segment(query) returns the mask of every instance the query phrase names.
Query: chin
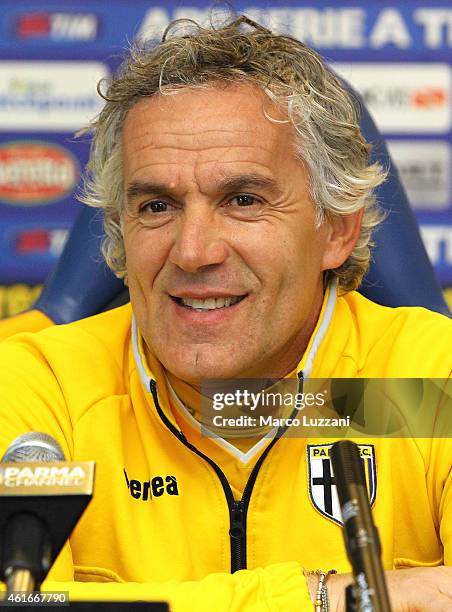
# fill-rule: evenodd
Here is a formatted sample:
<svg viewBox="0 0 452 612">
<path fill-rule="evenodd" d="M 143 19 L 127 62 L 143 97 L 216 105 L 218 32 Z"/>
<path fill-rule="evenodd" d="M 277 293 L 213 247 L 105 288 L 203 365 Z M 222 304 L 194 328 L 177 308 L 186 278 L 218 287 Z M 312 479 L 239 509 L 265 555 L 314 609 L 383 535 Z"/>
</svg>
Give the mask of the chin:
<svg viewBox="0 0 452 612">
<path fill-rule="evenodd" d="M 238 371 L 237 365 L 231 355 L 218 357 L 210 356 L 201 356 L 198 352 L 190 362 L 184 360 L 178 363 L 173 361 L 170 365 L 170 371 L 179 378 L 189 383 L 194 383 L 199 384 L 205 381 L 213 379 L 231 379 L 240 377 L 240 371 Z"/>
</svg>

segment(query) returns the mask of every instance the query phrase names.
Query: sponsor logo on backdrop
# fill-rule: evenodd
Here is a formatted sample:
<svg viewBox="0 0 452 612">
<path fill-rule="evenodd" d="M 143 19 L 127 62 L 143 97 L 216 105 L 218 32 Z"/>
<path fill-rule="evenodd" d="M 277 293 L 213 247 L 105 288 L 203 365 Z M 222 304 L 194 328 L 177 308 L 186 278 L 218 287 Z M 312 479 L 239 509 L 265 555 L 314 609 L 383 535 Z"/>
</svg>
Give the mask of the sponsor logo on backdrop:
<svg viewBox="0 0 452 612">
<path fill-rule="evenodd" d="M 99 81 L 108 75 L 108 68 L 102 62 L 83 61 L 0 61 L 0 131 L 74 131 L 82 127 L 99 112 L 102 106 L 102 101 L 97 92 L 96 88 Z"/>
<path fill-rule="evenodd" d="M 66 197 L 73 191 L 79 176 L 79 166 L 75 157 L 66 149 L 49 142 L 33 141 L 11 141 L 0 146 L 0 201 L 8 204 L 20 206 L 29 206 L 46 205 Z"/>
<path fill-rule="evenodd" d="M 56 42 L 62 42 L 91 41 L 96 39 L 98 30 L 98 19 L 96 15 L 91 13 L 79 13 L 45 12 L 41 11 L 32 13 L 22 14 L 17 18 L 15 28 L 16 37 L 20 40 L 25 41 L 29 40 L 34 42 L 37 40 L 42 40 Z"/>
<path fill-rule="evenodd" d="M 15 249 L 18 255 L 25 256 L 48 255 L 54 257 L 58 257 L 62 251 L 68 234 L 68 230 L 64 228 L 45 229 L 39 228 L 34 229 L 25 229 L 18 232 L 15 238 Z"/>
<path fill-rule="evenodd" d="M 444 7 L 422 7 L 407 13 L 394 7 L 384 7 L 374 12 L 358 6 L 318 7 L 312 1 L 311 6 L 303 7 L 245 7 L 243 12 L 251 18 L 275 31 L 285 32 L 318 48 L 355 49 L 369 48 L 378 50 L 390 46 L 397 49 L 408 49 L 421 45 L 428 49 L 448 48 L 452 46 L 452 9 Z M 147 9 L 136 36 L 140 39 L 158 38 L 172 19 L 190 18 L 207 25 L 211 19 L 211 10 L 193 6 L 178 7 L 173 10 L 158 5 Z M 224 13 L 220 10 L 219 14 L 220 22 L 224 17 Z"/>
<path fill-rule="evenodd" d="M 433 225 L 422 224 L 420 228 L 423 241 L 430 259 L 434 265 L 442 265 L 440 264 L 452 265 L 452 225 L 441 225 L 437 224 Z"/>
<path fill-rule="evenodd" d="M 447 133 L 451 128 L 451 104 L 450 100 L 451 80 L 451 70 L 447 64 L 435 63 L 371 63 L 335 64 L 331 66 L 351 83 L 362 96 L 381 131 L 388 133 L 408 133 L 412 134 L 435 133 Z"/>
<path fill-rule="evenodd" d="M 288 33 L 315 46 L 347 48 L 358 48 L 364 46 L 365 40 L 366 10 L 356 7 L 348 7 L 317 9 L 313 8 L 297 8 L 293 9 L 288 7 L 262 8 L 251 6 L 243 11 L 247 16 L 275 31 Z M 191 19 L 203 25 L 207 25 L 217 17 L 214 10 L 192 6 L 176 7 L 172 11 L 163 6 L 156 6 L 149 9 L 146 13 L 137 32 L 137 40 L 142 41 L 148 39 L 160 39 L 162 33 L 172 19 Z M 218 10 L 218 24 L 224 21 L 224 10 Z M 187 24 L 188 31 L 194 26 Z M 177 29 L 184 27 L 182 23 Z"/>
<path fill-rule="evenodd" d="M 451 200 L 451 180 L 450 171 L 452 164 L 451 145 L 445 141 L 433 140 L 388 140 L 387 145 L 394 162 L 398 168 L 402 182 L 405 188 L 411 204 L 415 209 L 438 210 L 447 209 Z"/>
</svg>

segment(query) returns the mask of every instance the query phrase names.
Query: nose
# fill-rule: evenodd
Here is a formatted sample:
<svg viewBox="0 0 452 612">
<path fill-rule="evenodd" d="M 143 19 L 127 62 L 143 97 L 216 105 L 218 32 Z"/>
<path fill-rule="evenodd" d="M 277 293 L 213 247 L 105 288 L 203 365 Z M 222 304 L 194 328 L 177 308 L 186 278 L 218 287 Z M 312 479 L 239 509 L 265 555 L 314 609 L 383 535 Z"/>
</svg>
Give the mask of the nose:
<svg viewBox="0 0 452 612">
<path fill-rule="evenodd" d="M 169 255 L 169 261 L 186 272 L 195 273 L 206 267 L 223 263 L 228 257 L 228 248 L 221 231 L 220 222 L 217 218 L 214 211 L 186 209 L 179 218 L 177 223 L 175 239 Z"/>
</svg>

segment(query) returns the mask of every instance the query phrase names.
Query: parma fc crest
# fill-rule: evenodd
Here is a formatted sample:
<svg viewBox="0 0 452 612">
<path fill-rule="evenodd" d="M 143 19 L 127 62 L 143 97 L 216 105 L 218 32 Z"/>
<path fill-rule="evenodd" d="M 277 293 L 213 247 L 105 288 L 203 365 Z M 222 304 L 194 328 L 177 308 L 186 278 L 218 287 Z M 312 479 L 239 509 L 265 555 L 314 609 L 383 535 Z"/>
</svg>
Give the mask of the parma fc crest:
<svg viewBox="0 0 452 612">
<path fill-rule="evenodd" d="M 307 445 L 308 472 L 309 484 L 309 492 L 311 500 L 316 509 L 322 514 L 337 523 L 341 525 L 343 524 L 333 471 L 330 457 L 330 453 L 333 443 L 325 444 Z M 374 446 L 366 444 L 358 444 L 360 454 L 364 467 L 370 504 L 372 506 L 375 500 L 376 494 L 376 467 Z"/>
</svg>

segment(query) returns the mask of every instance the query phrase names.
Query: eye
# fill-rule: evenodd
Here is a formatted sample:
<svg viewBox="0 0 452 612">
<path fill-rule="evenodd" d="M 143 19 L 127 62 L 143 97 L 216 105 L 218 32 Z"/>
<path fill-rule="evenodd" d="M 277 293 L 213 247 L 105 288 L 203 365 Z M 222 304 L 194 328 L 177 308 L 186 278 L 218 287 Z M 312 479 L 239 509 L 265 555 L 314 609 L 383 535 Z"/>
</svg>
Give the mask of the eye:
<svg viewBox="0 0 452 612">
<path fill-rule="evenodd" d="M 138 210 L 138 219 L 142 225 L 151 228 L 157 228 L 173 220 L 181 209 L 177 204 L 170 200 L 156 198 L 140 204 Z"/>
<path fill-rule="evenodd" d="M 236 204 L 240 207 L 244 207 L 251 206 L 260 202 L 254 196 L 243 194 L 233 197 L 230 201 L 230 203 L 236 202 Z"/>
<path fill-rule="evenodd" d="M 225 214 L 233 218 L 241 220 L 249 220 L 259 218 L 265 209 L 266 201 L 259 197 L 254 195 L 241 193 L 243 194 L 231 195 L 226 198 L 222 207 Z"/>
<path fill-rule="evenodd" d="M 141 211 L 144 212 L 160 213 L 169 211 L 168 210 L 168 205 L 165 201 L 153 200 L 155 201 L 148 202 L 141 207 Z"/>
</svg>

